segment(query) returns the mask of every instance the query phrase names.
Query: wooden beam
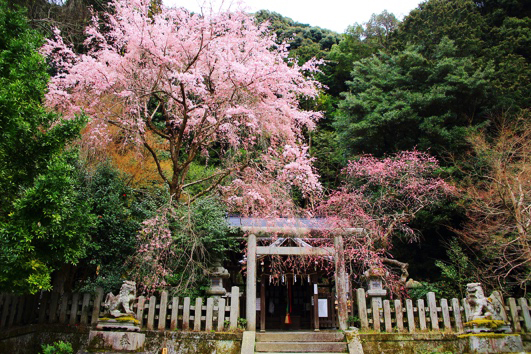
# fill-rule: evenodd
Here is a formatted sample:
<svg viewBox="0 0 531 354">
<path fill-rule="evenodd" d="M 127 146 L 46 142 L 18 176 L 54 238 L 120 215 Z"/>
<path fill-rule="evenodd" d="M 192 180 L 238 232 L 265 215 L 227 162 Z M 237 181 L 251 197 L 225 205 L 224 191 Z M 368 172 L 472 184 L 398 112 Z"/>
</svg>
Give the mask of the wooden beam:
<svg viewBox="0 0 531 354">
<path fill-rule="evenodd" d="M 312 256 L 334 256 L 334 247 L 277 247 L 261 246 L 257 246 L 256 249 L 257 255 L 289 255 Z"/>
<path fill-rule="evenodd" d="M 246 306 L 247 328 L 248 331 L 256 331 L 256 272 L 257 274 L 256 265 L 256 258 L 257 254 L 256 237 L 253 233 L 248 236 L 247 266 L 246 291 Z M 235 299 L 230 299 L 233 301 Z"/>
<path fill-rule="evenodd" d="M 322 228 L 300 227 L 291 227 L 259 226 L 241 226 L 239 227 L 242 231 L 257 234 L 265 234 L 276 233 L 298 235 L 306 235 L 313 231 L 328 232 L 334 234 L 362 234 L 365 230 L 362 228 Z"/>
</svg>

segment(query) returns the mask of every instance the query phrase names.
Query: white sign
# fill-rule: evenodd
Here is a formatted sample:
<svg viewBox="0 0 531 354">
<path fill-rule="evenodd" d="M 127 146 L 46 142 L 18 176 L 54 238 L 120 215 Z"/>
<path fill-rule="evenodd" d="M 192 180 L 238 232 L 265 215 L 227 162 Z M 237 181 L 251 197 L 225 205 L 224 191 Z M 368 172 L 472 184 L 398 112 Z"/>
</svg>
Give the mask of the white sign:
<svg viewBox="0 0 531 354">
<path fill-rule="evenodd" d="M 318 285 L 316 284 L 314 284 L 314 294 L 318 294 Z"/>
<path fill-rule="evenodd" d="M 256 311 L 261 311 L 261 298 L 256 298 Z"/>
<path fill-rule="evenodd" d="M 327 299 L 318 299 L 318 307 L 319 317 L 328 317 L 328 312 Z"/>
</svg>

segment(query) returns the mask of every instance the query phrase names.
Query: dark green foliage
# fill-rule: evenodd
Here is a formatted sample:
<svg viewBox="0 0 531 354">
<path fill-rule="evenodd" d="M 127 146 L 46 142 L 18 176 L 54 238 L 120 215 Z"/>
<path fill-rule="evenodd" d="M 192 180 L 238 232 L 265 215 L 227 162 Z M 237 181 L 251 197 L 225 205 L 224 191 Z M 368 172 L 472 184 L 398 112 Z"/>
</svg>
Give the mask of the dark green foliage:
<svg viewBox="0 0 531 354">
<path fill-rule="evenodd" d="M 399 23 L 395 16 L 384 10 L 381 14 L 373 14 L 368 22 L 361 24 L 357 23 L 349 27 L 345 33 L 341 35 L 341 41 L 332 47 L 326 58 L 327 64 L 323 68 L 323 74 L 320 78 L 321 82 L 328 86 L 328 93 L 334 96 L 339 96 L 340 92 L 347 91 L 346 81 L 351 78 L 351 73 L 354 67 L 354 63 L 360 60 L 371 56 L 381 50 L 386 51 L 389 49 L 391 42 L 391 35 L 397 27 Z"/>
<path fill-rule="evenodd" d="M 326 57 L 327 53 L 333 46 L 339 42 L 340 36 L 336 33 L 332 31 L 318 27 L 313 27 L 307 24 L 302 24 L 294 21 L 290 18 L 285 17 L 275 12 L 271 12 L 266 10 L 261 10 L 254 14 L 258 22 L 268 21 L 270 30 L 277 35 L 277 43 L 287 42 L 290 46 L 290 57 L 297 58 L 299 64 L 302 64 L 314 57 L 321 59 Z"/>
<path fill-rule="evenodd" d="M 406 17 L 396 33 L 395 47 L 400 50 L 404 50 L 410 45 L 415 45 L 426 58 L 434 58 L 436 49 L 442 38 L 447 37 L 453 40 L 460 56 L 469 57 L 479 63 L 493 62 L 494 74 L 489 83 L 495 89 L 497 99 L 488 106 L 497 112 L 529 107 L 531 101 L 528 93 L 531 88 L 531 69 L 529 65 L 531 42 L 531 7 L 528 2 L 508 0 L 487 0 L 483 1 L 463 0 L 432 0 L 421 4 Z"/>
<path fill-rule="evenodd" d="M 23 15 L 16 11 L 8 9 L 5 0 L 0 0 L 0 192 L 0 287 L 6 290 L 33 293 L 41 289 L 50 289 L 50 272 L 63 263 L 75 263 L 84 256 L 88 232 L 93 224 L 92 215 L 85 212 L 86 206 L 75 187 L 76 182 L 74 164 L 76 157 L 74 153 L 63 154 L 65 146 L 78 136 L 85 119 L 81 117 L 70 121 L 61 121 L 57 115 L 46 112 L 42 105 L 48 78 L 45 60 L 36 52 L 42 41 L 35 31 L 30 30 Z"/>
<path fill-rule="evenodd" d="M 468 128 L 480 126 L 487 118 L 487 105 L 494 99 L 492 89 L 489 83 L 493 76 L 492 65 L 479 63 L 470 58 L 461 57 L 453 41 L 444 37 L 436 48 L 434 54 L 435 59 L 429 59 L 413 47 L 394 55 L 381 53 L 379 57 L 374 56 L 357 62 L 352 73 L 353 80 L 348 83 L 351 91 L 344 94 L 345 100 L 340 103 L 340 111 L 336 118 L 335 125 L 341 143 L 347 154 L 352 155 L 365 152 L 378 155 L 416 148 L 441 155 L 451 152 L 459 151 L 465 144 L 464 137 Z"/>
<path fill-rule="evenodd" d="M 27 189 L 15 202 L 7 222 L 0 224 L 0 287 L 14 291 L 34 293 L 42 289 L 51 289 L 50 273 L 64 263 L 75 264 L 85 256 L 90 239 L 89 235 L 95 224 L 95 215 L 87 212 L 88 203 L 78 191 L 76 173 L 73 163 L 78 155 L 65 153 L 52 158 L 48 164 L 47 170 L 37 176 L 32 187 Z"/>
<path fill-rule="evenodd" d="M 66 143 L 77 137 L 84 119 L 60 122 L 58 116 L 47 112 L 41 105 L 48 80 L 47 67 L 44 58 L 36 52 L 42 42 L 41 37 L 29 28 L 24 17 L 19 12 L 8 10 L 6 0 L 0 0 L 0 191 L 0 220 L 5 220 L 13 202 L 20 192 L 21 188 L 29 187 L 37 175 L 46 169 L 48 157 L 62 150 Z"/>
<path fill-rule="evenodd" d="M 436 260 L 435 264 L 441 272 L 439 280 L 431 283 L 427 282 L 421 282 L 421 286 L 410 289 L 408 289 L 408 294 L 411 298 L 416 299 L 425 298 L 428 292 L 434 292 L 437 298 L 457 298 L 461 299 L 466 297 L 466 283 L 482 282 L 475 267 L 467 254 L 463 250 L 456 238 L 452 238 L 447 245 L 447 261 Z"/>
<path fill-rule="evenodd" d="M 77 281 L 81 283 L 83 291 L 91 291 L 97 286 L 102 287 L 105 292 L 118 291 L 127 273 L 126 262 L 134 253 L 137 240 L 136 236 L 142 221 L 152 216 L 160 203 L 157 197 L 158 191 L 135 190 L 126 184 L 126 177 L 117 170 L 107 161 L 96 166 L 94 171 L 87 170 L 86 166 L 79 166 L 79 188 L 83 196 L 89 202 L 88 211 L 96 216 L 97 223 L 90 235 L 90 242 L 86 249 L 87 256 L 80 263 L 78 267 Z"/>
<path fill-rule="evenodd" d="M 477 271 L 467 255 L 465 253 L 456 238 L 454 238 L 447 244 L 447 251 L 448 261 L 444 262 L 439 260 L 435 262 L 436 266 L 441 269 L 441 281 L 445 286 L 446 291 L 452 294 L 452 297 L 464 298 L 466 295 L 466 285 L 469 283 L 480 282 L 481 280 L 477 275 Z"/>
<path fill-rule="evenodd" d="M 442 38 L 447 37 L 453 41 L 459 50 L 459 56 L 478 55 L 481 51 L 483 46 L 482 35 L 486 28 L 486 24 L 477 7 L 472 0 L 431 0 L 422 3 L 407 16 L 400 25 L 396 35 L 395 46 L 402 51 L 410 45 L 418 46 L 423 55 L 428 58 L 433 58 Z"/>
<path fill-rule="evenodd" d="M 414 300 L 423 299 L 426 301 L 426 297 L 429 292 L 434 292 L 437 299 L 444 298 L 448 298 L 449 294 L 445 292 L 444 288 L 442 288 L 437 284 L 426 282 L 421 282 L 419 286 L 414 288 L 408 289 L 407 293 L 410 298 Z"/>
<path fill-rule="evenodd" d="M 190 248 L 190 242 L 196 243 L 195 257 L 203 257 L 202 252 L 209 263 L 213 260 L 223 258 L 226 251 L 233 250 L 236 246 L 236 241 L 231 232 L 225 218 L 226 214 L 224 207 L 218 199 L 214 197 L 205 197 L 198 200 L 193 204 L 189 206 L 182 206 L 177 211 L 175 222 L 171 224 L 172 236 L 177 249 L 185 251 Z"/>
</svg>

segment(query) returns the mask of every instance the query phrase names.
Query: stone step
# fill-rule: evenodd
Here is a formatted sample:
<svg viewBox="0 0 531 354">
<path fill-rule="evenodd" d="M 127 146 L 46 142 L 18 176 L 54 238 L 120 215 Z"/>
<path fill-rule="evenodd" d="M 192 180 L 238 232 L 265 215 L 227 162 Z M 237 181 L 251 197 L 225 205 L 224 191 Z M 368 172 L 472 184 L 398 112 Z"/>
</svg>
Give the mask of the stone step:
<svg viewBox="0 0 531 354">
<path fill-rule="evenodd" d="M 344 353 L 348 352 L 346 342 L 256 342 L 255 347 L 255 352 L 282 353 Z"/>
<path fill-rule="evenodd" d="M 256 342 L 343 342 L 345 339 L 343 332 L 276 332 L 256 333 Z"/>
</svg>

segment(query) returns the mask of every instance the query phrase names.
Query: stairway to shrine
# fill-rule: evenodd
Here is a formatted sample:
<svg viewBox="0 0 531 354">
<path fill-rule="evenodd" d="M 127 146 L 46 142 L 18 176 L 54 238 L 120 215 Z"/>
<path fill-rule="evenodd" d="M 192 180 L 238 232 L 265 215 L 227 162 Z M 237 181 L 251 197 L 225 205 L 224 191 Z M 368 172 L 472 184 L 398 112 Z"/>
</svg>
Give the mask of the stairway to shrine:
<svg viewBox="0 0 531 354">
<path fill-rule="evenodd" d="M 258 353 L 342 353 L 348 353 L 347 345 L 344 333 L 340 332 L 274 332 L 260 333 L 256 332 L 255 352 Z"/>
</svg>

